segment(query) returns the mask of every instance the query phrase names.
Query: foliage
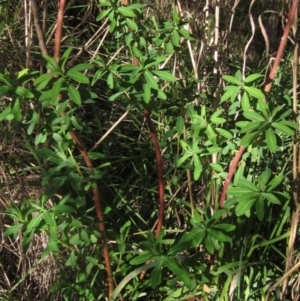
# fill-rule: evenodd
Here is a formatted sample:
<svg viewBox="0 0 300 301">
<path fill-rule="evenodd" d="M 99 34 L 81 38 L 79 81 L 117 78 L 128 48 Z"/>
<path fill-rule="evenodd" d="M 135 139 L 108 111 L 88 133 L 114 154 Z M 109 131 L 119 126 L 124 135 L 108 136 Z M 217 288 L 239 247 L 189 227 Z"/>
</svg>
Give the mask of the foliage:
<svg viewBox="0 0 300 301">
<path fill-rule="evenodd" d="M 98 6 L 100 12 L 94 20 L 102 25 L 107 23 L 106 38 L 99 44 L 106 53 L 95 53 L 92 58 L 82 58 L 77 62 L 74 47 L 68 45 L 58 61 L 50 55 L 43 55 L 43 65 L 48 72 L 41 72 L 36 68 L 26 68 L 14 73 L 6 69 L 0 73 L 1 129 L 20 134 L 41 176 L 42 193 L 37 199 L 27 198 L 18 204 L 12 200 L 5 213 L 12 221 L 3 235 L 20 241 L 22 252 L 26 254 L 38 236 L 43 234 L 48 237 L 42 248 L 41 260 L 54 256 L 60 273 L 48 296 L 62 296 L 62 300 L 102 300 L 106 298 L 106 275 L 102 257 L 106 234 L 98 230 L 98 224 L 105 221 L 114 278 L 117 285 L 109 300 L 197 300 L 266 300 L 269 288 L 283 276 L 283 264 L 288 258 L 288 244 L 293 196 L 292 153 L 292 140 L 297 138 L 298 125 L 293 117 L 291 89 L 282 91 L 283 70 L 276 79 L 274 89 L 282 93 L 265 95 L 261 90 L 264 69 L 257 67 L 244 73 L 239 66 L 223 68 L 229 72 L 223 76 L 224 89 L 220 87 L 196 89 L 199 79 L 190 71 L 193 64 L 189 47 L 193 46 L 195 51 L 200 42 L 187 25 L 191 24 L 173 5 L 170 18 L 153 15 L 147 18 L 147 10 L 152 11 L 151 5 L 137 2 L 126 6 L 115 0 L 100 0 Z M 144 127 L 144 110 L 151 112 L 164 161 L 164 178 L 166 186 L 164 230 L 154 235 L 150 227 L 157 222 L 157 181 L 155 155 L 148 132 Z M 230 163 L 240 145 L 246 149 L 240 161 L 232 183 L 229 187 L 224 208 L 219 207 L 219 194 L 230 167 Z M 95 218 L 92 192 L 98 184 L 100 188 L 101 204 L 104 208 L 104 221 Z M 73 131 L 77 132 L 85 144 L 95 169 L 84 166 L 81 156 L 83 149 L 74 138 Z M 278 286 L 271 296 L 271 300 L 279 300 L 280 291 Z M 294 296 L 293 286 L 289 285 L 286 296 Z M 14 286 L 4 298 L 12 296 Z M 204 30 L 208 41 L 210 28 Z M 206 68 L 213 62 L 207 57 Z M 212 79 L 208 77 L 206 84 L 210 87 Z M 290 283 L 297 283 L 293 274 Z"/>
</svg>

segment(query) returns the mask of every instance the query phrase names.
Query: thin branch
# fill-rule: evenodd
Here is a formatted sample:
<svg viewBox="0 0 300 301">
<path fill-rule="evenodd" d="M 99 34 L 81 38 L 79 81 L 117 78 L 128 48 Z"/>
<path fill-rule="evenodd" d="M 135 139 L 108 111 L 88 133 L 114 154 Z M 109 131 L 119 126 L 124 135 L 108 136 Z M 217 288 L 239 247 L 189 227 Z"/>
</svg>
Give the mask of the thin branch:
<svg viewBox="0 0 300 301">
<path fill-rule="evenodd" d="M 103 255 L 107 274 L 108 292 L 108 299 L 113 295 L 114 285 L 112 271 L 110 261 L 108 245 L 105 226 L 103 218 L 103 213 L 101 206 L 99 189 L 97 185 L 93 190 L 93 196 L 97 215 L 98 219 L 98 225 L 101 235 L 103 251 Z M 65 0 L 61 0 L 60 3 L 58 12 L 56 32 L 55 39 L 54 54 L 55 60 L 59 61 L 60 54 L 60 50 L 62 31 L 63 19 L 65 4 Z M 82 156 L 84 160 L 86 165 L 92 174 L 94 172 L 94 168 L 91 160 L 84 146 L 74 131 L 70 131 L 71 136 Z M 66 113 L 62 112 L 62 117 L 64 117 Z"/>
<path fill-rule="evenodd" d="M 151 120 L 149 111 L 148 110 L 144 110 L 144 114 L 150 133 L 155 149 L 157 165 L 158 176 L 159 186 L 159 210 L 157 228 L 156 232 L 156 236 L 157 238 L 160 233 L 163 225 L 164 215 L 164 206 L 165 208 L 164 199 L 164 194 L 165 186 L 164 188 L 163 169 L 163 163 L 159 145 L 156 133 L 153 124 Z"/>
<path fill-rule="evenodd" d="M 299 0 L 293 0 L 292 5 L 289 12 L 288 21 L 285 27 L 284 31 L 277 53 L 274 63 L 273 67 L 266 81 L 265 92 L 269 92 L 271 89 L 273 81 L 275 77 L 277 68 L 279 65 L 287 40 L 295 15 L 298 5 Z"/>
<path fill-rule="evenodd" d="M 284 31 L 274 64 L 274 65 L 266 82 L 266 84 L 264 90 L 267 94 L 270 91 L 275 75 L 277 67 L 278 67 L 286 42 L 288 33 L 289 33 L 291 26 L 292 23 L 294 19 L 299 0 L 293 0 L 292 6 L 291 6 L 289 14 L 289 19 Z M 228 175 L 224 185 L 219 203 L 220 207 L 223 207 L 226 198 L 227 190 L 228 187 L 231 182 L 232 177 L 235 171 L 239 161 L 245 149 L 246 148 L 242 146 L 241 145 L 239 150 L 236 154 L 229 169 Z M 251 4 L 254 4 L 252 3 L 256 0 L 252 0 Z"/>
<path fill-rule="evenodd" d="M 34 20 L 34 23 L 36 31 L 38 37 L 39 43 L 40 48 L 43 55 L 48 55 L 48 52 L 46 46 L 43 32 L 40 25 L 39 14 L 39 9 L 36 0 L 31 0 L 31 4 L 32 12 Z"/>
</svg>

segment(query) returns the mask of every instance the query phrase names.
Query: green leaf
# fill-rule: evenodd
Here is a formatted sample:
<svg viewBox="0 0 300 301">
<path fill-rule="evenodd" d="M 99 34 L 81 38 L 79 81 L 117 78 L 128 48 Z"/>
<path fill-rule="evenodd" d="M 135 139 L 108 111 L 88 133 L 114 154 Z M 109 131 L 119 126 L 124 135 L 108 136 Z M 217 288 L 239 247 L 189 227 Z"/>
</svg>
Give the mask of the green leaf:
<svg viewBox="0 0 300 301">
<path fill-rule="evenodd" d="M 58 133 L 53 133 L 53 135 L 52 135 L 55 141 L 57 141 L 59 143 L 63 142 L 63 140 L 62 136 Z"/>
<path fill-rule="evenodd" d="M 275 153 L 277 149 L 277 145 L 276 136 L 272 128 L 268 128 L 270 129 L 267 129 L 266 134 L 266 139 L 267 145 L 270 151 L 274 153 Z"/>
<path fill-rule="evenodd" d="M 147 242 L 150 244 L 148 245 L 155 246 L 156 243 L 154 235 L 150 230 L 148 230 L 147 235 Z"/>
<path fill-rule="evenodd" d="M 231 238 L 223 232 L 220 230 L 209 228 L 211 229 L 207 229 L 208 236 L 209 235 L 210 235 L 217 240 L 223 242 L 230 242 L 231 240 Z"/>
<path fill-rule="evenodd" d="M 86 230 L 84 229 L 82 229 L 80 233 L 81 235 L 81 237 L 85 243 L 86 246 L 89 246 L 90 244 L 90 239 L 88 234 Z"/>
<path fill-rule="evenodd" d="M 23 87 L 19 86 L 18 86 L 15 91 L 16 94 L 22 97 L 27 98 L 34 98 L 34 94 L 27 89 Z"/>
<path fill-rule="evenodd" d="M 215 128 L 216 131 L 222 136 L 228 139 L 231 139 L 233 136 L 230 132 L 224 129 L 220 128 Z"/>
<path fill-rule="evenodd" d="M 33 230 L 28 236 L 24 237 L 23 241 L 22 242 L 22 247 L 23 253 L 26 253 L 28 249 L 33 238 L 34 232 Z"/>
<path fill-rule="evenodd" d="M 150 88 L 152 88 L 156 90 L 158 90 L 158 85 L 153 75 L 150 71 L 146 70 L 144 74 L 146 81 Z"/>
<path fill-rule="evenodd" d="M 166 46 L 166 50 L 167 54 L 173 54 L 174 52 L 174 48 L 172 43 L 170 42 L 168 42 Z"/>
<path fill-rule="evenodd" d="M 245 179 L 242 178 L 238 180 L 238 185 L 242 187 L 243 188 L 244 188 L 248 191 L 259 191 L 259 189 L 251 182 Z"/>
<path fill-rule="evenodd" d="M 129 7 L 131 9 L 138 9 L 146 7 L 146 4 L 139 3 L 135 3 L 135 4 L 128 5 L 127 7 Z"/>
<path fill-rule="evenodd" d="M 291 122 L 286 120 L 282 120 L 281 122 L 280 120 L 280 123 L 289 127 L 295 130 L 299 130 L 299 124 L 294 122 Z"/>
<path fill-rule="evenodd" d="M 126 23 L 128 27 L 134 31 L 138 31 L 138 26 L 136 22 L 132 19 L 128 18 L 126 18 Z"/>
<path fill-rule="evenodd" d="M 170 72 L 166 71 L 152 71 L 152 73 L 159 77 L 159 78 L 168 82 L 175 82 L 176 80 L 176 79 Z"/>
<path fill-rule="evenodd" d="M 218 224 L 218 223 L 214 225 L 213 228 L 221 229 L 227 232 L 230 232 L 235 230 L 236 228 L 236 226 L 231 224 L 223 223 Z"/>
<path fill-rule="evenodd" d="M 269 108 L 267 103 L 262 99 L 258 99 L 258 110 L 260 110 L 266 120 L 268 120 L 270 116 Z"/>
<path fill-rule="evenodd" d="M 96 244 L 97 242 L 98 241 L 96 236 L 92 234 L 91 233 L 90 240 L 93 244 Z"/>
<path fill-rule="evenodd" d="M 7 86 L 0 86 L 0 97 L 7 94 L 7 92 L 11 90 L 11 87 Z"/>
<path fill-rule="evenodd" d="M 223 78 L 224 80 L 230 83 L 237 84 L 235 85 L 240 85 L 242 84 L 236 77 L 228 75 L 224 75 Z"/>
<path fill-rule="evenodd" d="M 190 240 L 186 241 L 180 241 L 171 247 L 169 251 L 168 250 L 168 255 L 176 255 L 183 251 L 185 251 L 191 248 L 192 244 L 191 242 L 192 238 Z"/>
<path fill-rule="evenodd" d="M 64 70 L 67 60 L 69 56 L 73 49 L 72 47 L 69 47 L 63 54 L 61 58 L 61 62 L 62 62 L 61 66 L 62 70 Z"/>
<path fill-rule="evenodd" d="M 67 261 L 66 260 L 65 266 L 68 266 L 75 267 L 77 263 L 77 258 L 78 258 L 75 254 L 74 250 L 72 250 Z"/>
<path fill-rule="evenodd" d="M 50 229 L 52 227 L 56 227 L 56 222 L 55 224 L 53 213 L 52 215 L 49 211 L 45 210 L 43 215 L 45 222 L 49 225 Z"/>
<path fill-rule="evenodd" d="M 11 88 L 13 88 L 13 83 L 9 76 L 0 74 L 0 81 L 3 82 L 3 83 Z"/>
<path fill-rule="evenodd" d="M 53 86 L 51 90 L 51 101 L 54 105 L 55 104 L 58 102 L 58 96 L 61 90 L 62 85 L 63 81 L 63 80 L 62 76 L 61 78 L 57 79 Z"/>
<path fill-rule="evenodd" d="M 163 100 L 166 100 L 167 98 L 166 94 L 160 89 L 158 89 L 157 92 L 157 97 Z"/>
<path fill-rule="evenodd" d="M 254 131 L 252 130 L 257 130 L 261 127 L 262 123 L 263 122 L 257 121 L 255 122 L 250 122 L 246 125 L 241 128 L 240 132 L 243 133 L 248 133 Z"/>
<path fill-rule="evenodd" d="M 99 0 L 99 6 L 110 6 L 108 7 L 112 6 L 112 5 L 111 1 L 107 0 Z"/>
<path fill-rule="evenodd" d="M 214 250 L 215 250 L 212 237 L 209 235 L 207 235 L 205 239 L 204 244 L 206 248 L 210 254 L 214 254 Z"/>
<path fill-rule="evenodd" d="M 34 86 L 35 85 L 37 86 L 38 84 L 47 80 L 48 82 L 51 78 L 52 80 L 53 74 L 51 73 L 47 73 L 43 74 L 37 78 L 34 82 Z"/>
<path fill-rule="evenodd" d="M 250 120 L 264 122 L 265 120 L 265 118 L 258 113 L 253 111 L 249 111 L 251 110 L 244 112 L 243 114 L 245 117 L 246 118 Z"/>
<path fill-rule="evenodd" d="M 256 197 L 255 199 L 250 199 L 242 201 L 239 201 L 238 204 L 235 209 L 237 217 L 247 213 L 253 206 L 256 201 Z"/>
<path fill-rule="evenodd" d="M 246 188 L 238 187 L 230 187 L 227 189 L 227 193 L 228 195 L 239 196 L 244 195 L 246 193 L 252 192 L 252 190 L 249 190 L 251 191 L 244 189 Z"/>
<path fill-rule="evenodd" d="M 210 121 L 212 122 L 210 123 L 217 124 L 222 124 L 226 122 L 226 119 L 225 118 L 215 117 L 211 117 Z"/>
<path fill-rule="evenodd" d="M 172 258 L 167 256 L 164 256 L 162 257 L 163 261 L 170 271 L 172 271 L 188 288 L 192 289 L 192 283 L 188 273 L 187 272 L 183 267 L 179 266 L 177 262 Z"/>
<path fill-rule="evenodd" d="M 282 123 L 278 122 L 273 122 L 271 125 L 272 127 L 276 129 L 280 132 L 287 135 L 292 136 L 294 135 L 294 130 L 290 128 Z"/>
<path fill-rule="evenodd" d="M 73 207 L 66 205 L 56 205 L 51 208 L 52 213 L 53 212 L 62 214 L 64 213 L 68 214 L 74 212 L 75 209 Z"/>
<path fill-rule="evenodd" d="M 179 42 L 180 38 L 179 34 L 177 30 L 174 30 L 172 33 L 172 42 L 175 47 L 179 47 Z"/>
<path fill-rule="evenodd" d="M 109 73 L 107 79 L 107 83 L 110 89 L 113 89 L 114 87 L 114 81 L 113 74 L 111 73 Z"/>
<path fill-rule="evenodd" d="M 233 102 L 236 98 L 241 88 L 238 86 L 228 86 L 224 89 L 226 90 L 224 94 L 221 97 L 220 103 L 221 101 L 221 103 L 225 101 L 230 99 L 231 102 Z"/>
<path fill-rule="evenodd" d="M 108 17 L 110 20 L 109 29 L 109 33 L 114 33 L 114 31 L 117 25 L 117 22 L 114 18 L 113 20 L 114 15 L 114 11 L 112 10 Z"/>
<path fill-rule="evenodd" d="M 148 252 L 149 251 L 145 251 L 143 252 L 136 257 L 132 259 L 131 259 L 129 263 L 132 265 L 138 265 L 143 264 L 149 260 L 149 258 L 150 260 L 152 256 L 153 255 Z"/>
<path fill-rule="evenodd" d="M 47 135 L 43 133 L 39 133 L 36 137 L 34 142 L 36 146 L 41 143 L 44 143 L 47 139 Z"/>
<path fill-rule="evenodd" d="M 11 111 L 13 115 L 15 120 L 20 121 L 21 121 L 22 118 L 21 111 L 19 98 L 15 98 L 17 99 L 14 99 L 12 103 L 12 107 Z"/>
<path fill-rule="evenodd" d="M 118 8 L 118 12 L 122 14 L 123 16 L 128 17 L 136 17 L 136 15 L 133 11 L 133 10 L 128 7 L 121 6 L 119 7 Z"/>
<path fill-rule="evenodd" d="M 243 111 L 247 111 L 250 110 L 251 106 L 250 105 L 249 96 L 248 98 L 248 93 L 244 91 L 241 101 L 241 104 Z"/>
<path fill-rule="evenodd" d="M 114 101 L 120 96 L 125 93 L 123 92 L 125 91 L 120 91 L 122 92 L 119 92 L 115 94 L 114 94 L 107 99 L 112 102 L 113 101 Z"/>
<path fill-rule="evenodd" d="M 267 191 L 270 192 L 275 188 L 282 182 L 284 178 L 283 174 L 280 174 L 276 176 L 268 183 L 268 187 Z"/>
<path fill-rule="evenodd" d="M 139 45 L 136 43 L 134 43 L 134 44 L 131 49 L 132 49 L 133 54 L 136 59 L 137 59 L 141 58 L 142 54 L 142 53 L 139 48 Z M 131 79 L 133 76 L 134 75 L 131 75 Z"/>
<path fill-rule="evenodd" d="M 95 67 L 93 66 L 95 65 L 88 63 L 80 63 L 82 64 L 78 64 L 70 68 L 69 71 L 79 71 L 90 70 Z"/>
<path fill-rule="evenodd" d="M 274 194 L 270 193 L 261 193 L 261 196 L 268 200 L 271 203 L 279 205 L 282 203 L 280 201 Z"/>
<path fill-rule="evenodd" d="M 84 84 L 89 84 L 89 78 L 85 75 L 80 72 L 73 69 L 72 69 L 67 72 L 67 76 L 76 82 Z"/>
<path fill-rule="evenodd" d="M 258 79 L 259 78 L 263 77 L 263 75 L 259 74 L 252 74 L 248 76 L 247 76 L 244 81 L 245 83 L 249 83 L 254 81 Z"/>
<path fill-rule="evenodd" d="M 211 271 L 211 274 L 215 276 L 216 276 L 225 272 L 226 274 L 231 270 L 234 268 L 235 271 L 236 269 L 239 265 L 245 265 L 245 262 L 237 261 L 236 262 L 232 262 L 219 267 L 216 271 Z"/>
<path fill-rule="evenodd" d="M 179 135 L 181 135 L 183 131 L 184 125 L 184 118 L 180 116 L 178 117 L 177 118 L 176 125 L 176 129 Z"/>
<path fill-rule="evenodd" d="M 34 230 L 38 227 L 43 216 L 43 214 L 41 213 L 39 214 L 32 219 L 28 224 L 25 232 L 23 233 L 25 236 L 29 234 L 30 232 Z"/>
<path fill-rule="evenodd" d="M 86 260 L 90 263 L 92 263 L 94 265 L 98 265 L 99 262 L 97 258 L 90 256 L 86 256 Z"/>
<path fill-rule="evenodd" d="M 41 91 L 45 89 L 46 87 L 50 86 L 49 83 L 52 79 L 52 77 L 49 77 L 49 78 L 43 81 L 39 84 L 38 84 L 36 88 L 38 90 L 36 91 Z"/>
<path fill-rule="evenodd" d="M 10 235 L 13 235 L 14 237 L 18 234 L 20 230 L 23 226 L 23 224 L 18 224 L 11 226 L 6 230 L 5 229 L 4 236 L 5 237 L 6 237 Z"/>
<path fill-rule="evenodd" d="M 81 103 L 81 98 L 80 94 L 76 88 L 72 85 L 69 85 L 68 90 L 68 94 L 71 99 L 75 104 L 80 105 L 81 105 L 82 101 Z"/>
<path fill-rule="evenodd" d="M 143 94 L 143 98 L 145 102 L 145 103 L 149 103 L 151 96 L 151 88 L 149 84 L 147 83 L 143 85 L 143 90 L 144 90 Z"/>
<path fill-rule="evenodd" d="M 207 150 L 209 154 L 212 154 L 217 153 L 223 150 L 221 149 L 223 148 L 221 148 L 217 146 L 213 147 L 208 147 Z"/>
<path fill-rule="evenodd" d="M 194 155 L 191 153 L 186 153 L 178 160 L 177 165 L 179 167 L 189 158 Z"/>
<path fill-rule="evenodd" d="M 76 234 L 70 237 L 69 242 L 71 245 L 78 245 L 82 244 L 82 240 L 79 238 L 79 234 L 77 232 Z"/>
<path fill-rule="evenodd" d="M 120 72 L 127 72 L 125 73 L 129 72 L 142 70 L 141 69 L 141 67 L 131 64 L 123 64 L 125 65 L 121 65 L 119 69 Z"/>
<path fill-rule="evenodd" d="M 196 181 L 200 178 L 202 171 L 202 165 L 200 160 L 198 156 L 198 155 L 195 154 L 193 157 L 194 161 L 194 180 Z"/>
<path fill-rule="evenodd" d="M 249 94 L 250 95 L 255 98 L 260 99 L 264 99 L 265 97 L 265 96 L 261 90 L 260 90 L 255 87 L 250 87 L 244 86 L 244 90 L 248 92 Z"/>
<path fill-rule="evenodd" d="M 210 124 L 208 124 L 206 129 L 206 133 L 208 138 L 212 143 L 214 145 L 216 145 L 216 135 L 213 129 Z"/>
<path fill-rule="evenodd" d="M 50 236 L 48 244 L 47 248 L 48 247 L 50 252 L 56 253 L 58 252 L 57 239 Z M 50 229 L 51 231 L 51 228 Z"/>
<path fill-rule="evenodd" d="M 257 201 L 256 204 L 256 214 L 258 218 L 259 221 L 263 221 L 265 213 L 265 203 L 262 197 L 260 196 Z"/>
<path fill-rule="evenodd" d="M 259 137 L 260 133 L 261 132 L 255 131 L 257 132 L 247 134 L 241 139 L 240 144 L 245 147 L 252 143 Z"/>
<path fill-rule="evenodd" d="M 54 70 L 59 68 L 59 66 L 57 62 L 54 58 L 52 58 L 47 55 L 43 55 L 43 58 L 50 64 L 52 68 L 49 68 L 54 71 Z"/>
<path fill-rule="evenodd" d="M 155 289 L 162 281 L 162 268 L 164 264 L 164 262 L 162 261 L 157 261 L 157 262 L 154 268 L 151 273 L 150 280 L 151 285 L 152 289 Z"/>
<path fill-rule="evenodd" d="M 188 40 L 195 40 L 193 36 L 190 34 L 188 30 L 187 30 L 183 27 L 182 26 L 179 30 L 179 34 L 183 37 Z"/>
<path fill-rule="evenodd" d="M 110 9 L 103 10 L 99 13 L 96 19 L 97 22 L 102 20 L 103 19 L 109 14 L 111 13 L 112 9 L 113 8 L 108 8 Z"/>
<path fill-rule="evenodd" d="M 210 163 L 210 165 L 212 168 L 214 170 L 218 172 L 223 172 L 223 169 L 221 165 L 217 163 Z"/>
<path fill-rule="evenodd" d="M 272 174 L 272 173 L 271 169 L 268 169 L 263 172 L 262 173 L 259 177 L 258 180 L 258 184 L 260 188 L 261 186 L 261 189 L 260 190 L 266 186 Z"/>
</svg>

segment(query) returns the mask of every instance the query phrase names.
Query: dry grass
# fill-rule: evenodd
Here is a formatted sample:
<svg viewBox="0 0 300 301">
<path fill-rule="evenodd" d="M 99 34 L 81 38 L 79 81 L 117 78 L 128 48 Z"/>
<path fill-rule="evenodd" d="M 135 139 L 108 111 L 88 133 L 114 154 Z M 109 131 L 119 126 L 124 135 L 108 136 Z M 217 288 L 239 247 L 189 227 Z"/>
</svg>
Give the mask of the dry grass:
<svg viewBox="0 0 300 301">
<path fill-rule="evenodd" d="M 22 253 L 22 237 L 20 234 L 15 241 L 10 237 L 4 237 L 4 231 L 15 222 L 12 219 L 3 214 L 11 202 L 18 204 L 29 198 L 34 199 L 38 199 L 41 194 L 42 190 L 39 179 L 40 177 L 39 173 L 35 171 L 33 164 L 29 159 L 29 155 L 27 151 L 23 149 L 21 144 L 15 142 L 2 151 L 0 165 L 0 225 L 1 234 L 0 257 L 0 300 L 17 300 L 22 301 L 43 300 L 50 300 L 49 290 L 57 278 L 59 269 L 54 256 L 49 256 L 40 262 L 42 252 L 47 243 L 47 237 L 44 233 L 36 234 L 26 254 Z M 9 161 L 14 161 L 20 158 L 25 159 L 20 162 L 9 163 Z M 13 149 L 18 149 L 18 155 L 11 151 Z M 59 296 L 55 297 L 51 300 L 60 300 Z M 28 160 L 26 164 L 26 156 Z"/>
</svg>

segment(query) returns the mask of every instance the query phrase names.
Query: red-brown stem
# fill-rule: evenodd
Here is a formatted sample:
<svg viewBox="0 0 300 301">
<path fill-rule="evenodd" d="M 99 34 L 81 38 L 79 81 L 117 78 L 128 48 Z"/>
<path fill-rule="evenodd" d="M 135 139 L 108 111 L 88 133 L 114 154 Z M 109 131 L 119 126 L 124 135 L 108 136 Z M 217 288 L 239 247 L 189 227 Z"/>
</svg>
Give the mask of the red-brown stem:
<svg viewBox="0 0 300 301">
<path fill-rule="evenodd" d="M 98 219 L 98 225 L 101 235 L 103 251 L 103 255 L 105 263 L 107 275 L 107 279 L 109 292 L 109 298 L 111 297 L 114 289 L 114 285 L 112 272 L 111 267 L 109 253 L 105 227 L 102 210 L 100 198 L 99 189 L 97 185 L 93 190 L 93 194 L 96 212 Z M 91 160 L 85 148 L 80 140 L 74 131 L 69 131 L 71 136 L 82 156 L 84 160 L 86 165 L 91 172 L 95 171 Z"/>
<path fill-rule="evenodd" d="M 63 20 L 65 5 L 65 0 L 60 0 L 58 11 L 57 19 L 57 23 L 55 35 L 55 41 L 54 52 L 54 56 L 56 60 L 59 60 L 60 56 L 60 49 L 62 33 L 63 24 Z"/>
<path fill-rule="evenodd" d="M 159 210 L 157 228 L 156 232 L 156 236 L 157 238 L 160 233 L 163 225 L 164 217 L 165 204 L 164 203 L 164 194 L 165 188 L 163 176 L 163 163 L 160 149 L 159 144 L 155 130 L 153 124 L 151 120 L 150 113 L 146 108 L 144 111 L 144 115 L 149 129 L 154 146 L 156 155 L 157 167 L 158 174 L 159 188 Z M 133 64 L 137 66 L 139 66 L 139 62 L 137 58 L 133 57 Z"/>
<path fill-rule="evenodd" d="M 145 109 L 144 111 L 144 115 L 149 129 L 154 146 L 156 155 L 157 167 L 158 174 L 159 188 L 159 210 L 157 228 L 156 232 L 156 236 L 157 238 L 160 233 L 163 225 L 164 215 L 164 205 L 165 207 L 164 199 L 164 191 L 165 191 L 163 175 L 163 163 L 160 149 L 159 144 L 152 121 L 151 120 L 149 111 Z"/>
<path fill-rule="evenodd" d="M 267 79 L 264 90 L 266 93 L 270 92 L 271 87 L 276 74 L 277 67 L 278 67 L 285 47 L 288 35 L 292 25 L 292 23 L 294 19 L 299 0 L 294 0 L 291 7 L 289 12 L 288 21 L 285 27 L 283 35 L 281 39 L 281 42 L 279 46 L 273 67 Z M 221 208 L 223 208 L 226 197 L 227 189 L 229 185 L 231 182 L 232 177 L 235 171 L 238 164 L 239 160 L 243 153 L 245 149 L 242 145 L 239 150 L 236 154 L 229 169 L 228 175 L 224 185 L 223 188 L 219 204 Z"/>
<path fill-rule="evenodd" d="M 226 193 L 229 185 L 230 184 L 234 173 L 241 157 L 245 149 L 242 145 L 239 150 L 236 154 L 232 162 L 228 173 L 227 178 L 223 187 L 223 189 L 219 203 L 221 208 L 223 208 L 226 197 Z"/>
<path fill-rule="evenodd" d="M 271 89 L 273 81 L 275 77 L 277 68 L 279 65 L 287 40 L 290 30 L 295 16 L 296 8 L 297 10 L 299 0 L 294 0 L 291 7 L 289 12 L 288 21 L 285 27 L 284 31 L 277 53 L 274 63 L 273 67 L 266 81 L 266 83 L 264 91 L 268 93 Z"/>
<path fill-rule="evenodd" d="M 101 205 L 99 189 L 97 185 L 93 190 L 93 195 L 97 217 L 98 217 L 98 225 L 101 235 L 103 251 L 103 255 L 107 274 L 108 292 L 108 299 L 112 296 L 114 288 L 114 284 L 110 261 L 108 245 L 107 241 L 106 232 Z M 63 18 L 64 12 L 65 0 L 61 0 L 60 3 L 58 12 L 56 33 L 55 38 L 54 56 L 57 61 L 59 61 L 60 53 L 60 49 L 62 32 Z M 86 165 L 91 172 L 95 171 L 91 160 L 84 146 L 80 140 L 75 132 L 71 130 L 70 133 L 71 137 L 75 143 L 81 154 L 84 160 Z M 62 116 L 65 116 L 65 113 L 63 111 Z"/>
</svg>

